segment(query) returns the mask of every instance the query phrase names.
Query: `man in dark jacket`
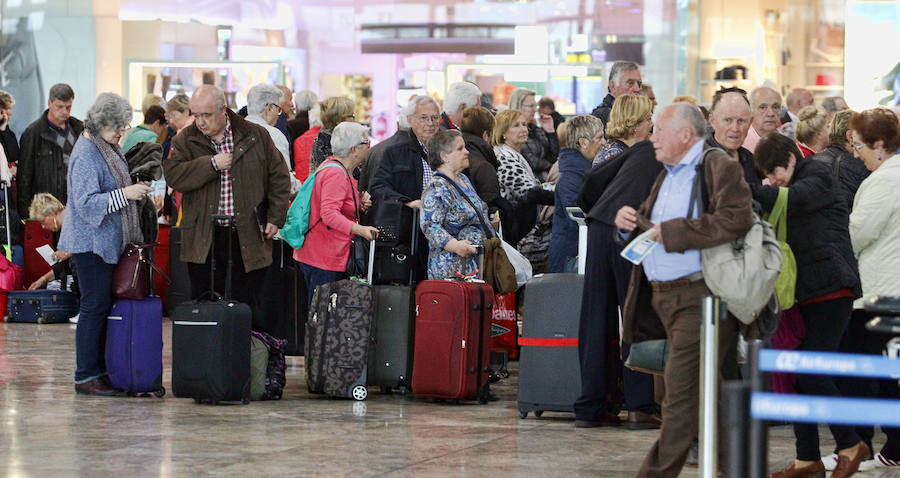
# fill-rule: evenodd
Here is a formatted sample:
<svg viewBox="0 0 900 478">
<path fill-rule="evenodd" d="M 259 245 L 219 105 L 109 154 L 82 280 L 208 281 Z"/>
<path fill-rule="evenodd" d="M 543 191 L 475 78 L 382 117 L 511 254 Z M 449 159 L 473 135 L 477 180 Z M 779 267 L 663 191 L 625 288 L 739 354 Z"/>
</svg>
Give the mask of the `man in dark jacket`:
<svg viewBox="0 0 900 478">
<path fill-rule="evenodd" d="M 48 109 L 23 132 L 20 143 L 21 148 L 17 175 L 18 201 L 17 207 L 21 217 L 28 217 L 30 203 L 35 194 L 42 192 L 50 193 L 65 205 L 67 198 L 67 188 L 66 179 L 69 157 L 74 145 L 84 128 L 81 121 L 70 116 L 75 93 L 69 85 L 60 83 L 52 86 L 49 93 Z"/>
<path fill-rule="evenodd" d="M 469 107 L 479 105 L 481 96 L 481 92 L 478 86 L 473 83 L 466 81 L 454 82 L 448 87 L 443 104 L 443 110 L 441 114 L 441 118 L 440 129 L 444 130 L 451 129 L 459 130 L 464 110 Z"/>
<path fill-rule="evenodd" d="M 742 146 L 748 134 L 752 118 L 752 114 L 749 101 L 744 91 L 736 88 L 722 89 L 715 95 L 710 110 L 709 122 L 714 131 L 713 136 L 707 139 L 707 146 L 722 149 L 741 164 L 745 179 L 749 184 L 761 184 L 754 165 L 752 152 Z"/>
<path fill-rule="evenodd" d="M 610 114 L 615 98 L 623 94 L 641 94 L 642 80 L 639 67 L 636 63 L 628 61 L 616 61 L 610 69 L 608 86 L 609 92 L 603 100 L 601 104 L 594 109 L 591 114 L 601 119 L 606 127 L 608 123 Z"/>
<path fill-rule="evenodd" d="M 211 247 L 215 240 L 215 261 L 220 266 L 215 269 L 216 291 L 223 294 L 228 254 L 233 256 L 232 281 L 232 296 L 237 300 L 248 304 L 254 312 L 255 327 L 261 327 L 259 288 L 265 275 L 265 268 L 272 263 L 272 238 L 285 221 L 290 197 L 290 175 L 285 162 L 265 128 L 243 119 L 226 108 L 224 93 L 214 85 L 204 85 L 194 92 L 190 105 L 195 121 L 174 138 L 170 156 L 162 163 L 168 185 L 182 194 L 182 239 L 181 260 L 188 263 L 193 299 L 209 289 L 211 269 Z M 212 216 L 217 214 L 234 216 L 235 228 L 218 223 L 213 225 Z M 225 248 L 231 241 L 231 252 Z"/>
<path fill-rule="evenodd" d="M 576 426 L 584 427 L 619 423 L 611 398 L 617 395 L 619 376 L 623 379 L 625 408 L 629 411 L 627 426 L 632 429 L 655 428 L 660 424 L 659 409 L 654 399 L 653 379 L 651 375 L 624 368 L 621 357 L 627 357 L 631 345 L 623 342 L 622 354 L 609 344 L 619 336 L 618 307 L 625 303 L 631 264 L 619 255 L 623 246 L 614 241 L 616 212 L 623 206 L 638 207 L 649 194 L 652 184 L 662 170 L 662 164 L 657 161 L 652 143 L 648 140 L 637 143 L 617 157 L 587 172 L 579 197 L 579 206 L 585 211 L 588 225 L 588 246 L 579 331 L 579 354 L 582 382 L 582 392 L 575 404 Z"/>
</svg>

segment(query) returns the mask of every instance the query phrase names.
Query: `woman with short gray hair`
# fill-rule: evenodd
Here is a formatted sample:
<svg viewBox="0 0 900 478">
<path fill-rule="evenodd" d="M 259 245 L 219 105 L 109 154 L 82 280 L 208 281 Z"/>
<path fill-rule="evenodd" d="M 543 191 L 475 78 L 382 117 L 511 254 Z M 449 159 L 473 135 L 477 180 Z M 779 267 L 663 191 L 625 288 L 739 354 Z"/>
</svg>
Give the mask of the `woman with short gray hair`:
<svg viewBox="0 0 900 478">
<path fill-rule="evenodd" d="M 307 285 L 309 305 L 317 286 L 345 278 L 352 236 L 356 235 L 371 241 L 377 233 L 377 228 L 360 224 L 360 215 L 373 204 L 367 191 L 357 196 L 357 182 L 352 175 L 352 171 L 364 162 L 369 149 L 368 128 L 355 122 L 343 122 L 336 125 L 330 136 L 330 149 L 334 152 L 313 172 L 313 188 L 309 201 L 309 228 L 301 248 L 295 250 L 293 257 L 299 264 Z"/>
<path fill-rule="evenodd" d="M 70 157 L 67 179 L 68 197 L 58 249 L 72 254 L 80 278 L 81 294 L 78 326 L 76 330 L 76 356 L 75 393 L 108 396 L 116 395 L 120 392 L 111 386 L 107 377 L 104 352 L 106 318 L 112 305 L 111 291 L 113 270 L 127 244 L 143 242 L 139 221 L 137 202 L 147 196 L 151 189 L 148 183 L 132 184 L 126 160 L 118 144 L 122 134 L 132 118 L 132 107 L 123 97 L 112 93 L 101 93 L 86 114 L 85 134 L 77 140 Z"/>
</svg>

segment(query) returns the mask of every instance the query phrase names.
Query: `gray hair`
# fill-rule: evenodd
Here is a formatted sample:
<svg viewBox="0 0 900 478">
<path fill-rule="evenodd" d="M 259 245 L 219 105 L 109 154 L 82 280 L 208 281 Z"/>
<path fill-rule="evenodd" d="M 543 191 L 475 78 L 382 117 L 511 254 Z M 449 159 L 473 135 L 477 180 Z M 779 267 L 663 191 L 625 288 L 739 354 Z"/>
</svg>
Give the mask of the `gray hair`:
<svg viewBox="0 0 900 478">
<path fill-rule="evenodd" d="M 368 135 L 368 127 L 355 122 L 346 121 L 339 124 L 333 130 L 330 142 L 333 155 L 340 158 L 344 158 L 348 156 L 353 148 L 359 145 L 367 139 Z"/>
<path fill-rule="evenodd" d="M 839 96 L 833 96 L 825 98 L 822 102 L 821 105 L 827 112 L 832 113 L 837 112 L 842 110 L 838 108 L 837 103 L 838 100 L 843 100 L 843 97 Z"/>
<path fill-rule="evenodd" d="M 247 98 L 247 106 L 248 114 L 255 115 L 261 114 L 265 109 L 268 104 L 278 105 L 283 97 L 283 93 L 277 86 L 266 84 L 256 84 L 249 90 Z"/>
<path fill-rule="evenodd" d="M 320 117 L 321 109 L 320 105 L 317 102 L 309 111 L 308 115 L 309 119 L 309 123 L 310 127 L 323 126 L 323 124 Z"/>
<path fill-rule="evenodd" d="M 408 120 L 408 116 L 414 115 L 415 109 L 417 103 L 413 101 L 418 95 L 414 95 L 416 96 L 412 96 L 406 106 L 402 108 L 398 116 L 398 120 L 399 128 L 404 130 L 408 130 L 410 128 Z"/>
<path fill-rule="evenodd" d="M 508 103 L 509 109 L 521 109 L 520 107 L 521 105 L 527 97 L 537 95 L 534 91 L 528 89 L 522 88 L 517 88 L 511 94 Z"/>
<path fill-rule="evenodd" d="M 457 138 L 462 138 L 461 133 L 456 130 L 451 129 L 447 130 L 440 130 L 433 135 L 429 140 L 427 144 L 428 153 L 427 156 L 427 163 L 433 170 L 437 170 L 443 163 L 441 156 L 442 153 L 450 153 Z"/>
<path fill-rule="evenodd" d="M 49 99 L 51 102 L 57 100 L 65 102 L 69 101 L 74 99 L 74 92 L 72 88 L 68 84 L 62 83 L 58 83 L 53 85 L 50 89 L 49 94 Z"/>
<path fill-rule="evenodd" d="M 673 109 L 672 113 L 673 117 L 677 118 L 683 121 L 693 130 L 695 137 L 701 138 L 706 136 L 708 122 L 699 108 L 688 103 L 680 102 L 669 106 Z"/>
<path fill-rule="evenodd" d="M 132 119 L 132 107 L 126 99 L 114 93 L 105 92 L 98 95 L 94 103 L 87 112 L 84 123 L 85 128 L 92 137 L 99 137 L 101 130 L 105 127 L 109 127 L 113 129 L 117 129 L 128 126 Z"/>
<path fill-rule="evenodd" d="M 609 80 L 613 82 L 614 84 L 618 84 L 620 78 L 623 72 L 630 71 L 639 70 L 639 66 L 637 63 L 629 61 L 620 61 L 613 62 L 609 75 Z"/>
<path fill-rule="evenodd" d="M 468 81 L 461 81 L 450 84 L 445 96 L 443 111 L 449 114 L 455 114 L 463 103 L 467 107 L 476 106 L 480 105 L 481 92 L 478 86 Z"/>
<path fill-rule="evenodd" d="M 295 93 L 293 99 L 297 111 L 310 111 L 314 105 L 318 103 L 318 97 L 312 90 L 303 90 Z"/>
<path fill-rule="evenodd" d="M 440 106 L 435 99 L 427 95 L 418 95 L 411 97 L 407 106 L 403 112 L 403 116 L 413 116 L 417 107 L 422 104 L 428 103 L 432 104 L 440 111 Z"/>
</svg>

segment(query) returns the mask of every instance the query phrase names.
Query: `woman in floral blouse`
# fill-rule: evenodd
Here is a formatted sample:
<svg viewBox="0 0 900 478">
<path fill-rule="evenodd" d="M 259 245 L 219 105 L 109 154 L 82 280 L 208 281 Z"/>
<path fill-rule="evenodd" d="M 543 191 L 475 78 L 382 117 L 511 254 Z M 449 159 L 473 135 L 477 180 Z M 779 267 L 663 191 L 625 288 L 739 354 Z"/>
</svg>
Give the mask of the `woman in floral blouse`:
<svg viewBox="0 0 900 478">
<path fill-rule="evenodd" d="M 470 181 L 462 172 L 469 165 L 468 152 L 461 134 L 453 129 L 436 133 L 427 143 L 429 165 L 435 172 L 433 180 L 423 193 L 423 212 L 420 218 L 420 225 L 429 245 L 428 265 L 427 269 L 428 279 L 437 280 L 457 277 L 457 274 L 468 275 L 474 273 L 478 267 L 476 246 L 485 244 L 486 234 L 494 235 L 487 224 L 487 207 L 480 199 Z"/>
</svg>

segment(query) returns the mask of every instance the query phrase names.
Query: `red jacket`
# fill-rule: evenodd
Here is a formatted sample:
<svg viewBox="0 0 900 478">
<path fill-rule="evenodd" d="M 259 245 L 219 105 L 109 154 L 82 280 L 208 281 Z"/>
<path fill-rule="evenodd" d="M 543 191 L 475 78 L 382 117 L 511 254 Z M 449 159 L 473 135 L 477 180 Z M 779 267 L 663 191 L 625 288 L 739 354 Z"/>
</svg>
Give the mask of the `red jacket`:
<svg viewBox="0 0 900 478">
<path fill-rule="evenodd" d="M 310 227 L 302 247 L 294 252 L 293 256 L 295 260 L 320 269 L 332 271 L 345 271 L 349 253 L 352 226 L 356 221 L 356 211 L 355 200 L 358 204 L 357 181 L 348 175 L 343 167 L 330 167 L 318 170 L 311 198 L 309 219 Z M 332 156 L 323 165 L 335 161 Z"/>
<path fill-rule="evenodd" d="M 294 159 L 294 174 L 302 183 L 309 175 L 309 165 L 312 148 L 315 140 L 322 126 L 316 126 L 309 129 L 295 140 L 293 145 Z"/>
</svg>

